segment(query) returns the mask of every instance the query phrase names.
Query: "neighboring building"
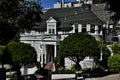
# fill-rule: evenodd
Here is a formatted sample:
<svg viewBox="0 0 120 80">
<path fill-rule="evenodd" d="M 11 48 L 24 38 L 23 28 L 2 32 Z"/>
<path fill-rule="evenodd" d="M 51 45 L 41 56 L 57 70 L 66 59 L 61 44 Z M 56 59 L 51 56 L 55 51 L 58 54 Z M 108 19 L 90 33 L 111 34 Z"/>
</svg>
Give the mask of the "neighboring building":
<svg viewBox="0 0 120 80">
<path fill-rule="evenodd" d="M 69 4 L 70 7 L 61 7 L 60 3 L 57 3 L 53 6 L 56 8 L 49 9 L 44 12 L 43 16 L 43 20 L 41 24 L 40 23 L 36 23 L 36 25 L 31 32 L 26 32 L 22 34 L 21 35 L 20 40 L 21 42 L 30 44 L 36 49 L 37 53 L 37 61 L 40 61 L 41 63 L 41 65 L 43 65 L 48 62 L 52 61 L 57 55 L 58 47 L 60 45 L 60 41 L 61 41 L 70 34 L 73 33 L 84 32 L 88 32 L 89 34 L 94 36 L 97 40 L 101 39 L 102 33 L 103 24 L 104 26 L 106 23 L 106 21 L 102 20 L 91 11 L 91 6 L 88 4 L 82 4 L 82 5 L 78 7 L 72 6 L 72 3 L 67 3 L 63 5 Z M 91 60 L 87 58 L 86 58 L 87 61 Z M 69 62 L 68 58 L 67 60 L 66 58 L 67 62 Z M 65 65 L 68 67 L 70 66 Z M 85 64 L 86 63 L 82 62 L 83 63 Z M 75 1 L 74 3 L 76 3 Z M 73 63 L 72 61 L 71 63 Z"/>
<path fill-rule="evenodd" d="M 62 0 L 62 3 L 59 2 L 59 1 L 55 4 L 54 4 L 53 8 L 64 8 L 75 7 L 79 7 L 84 4 L 88 4 L 92 5 L 93 0 L 77 0 L 74 2 L 64 2 L 64 0 Z"/>
</svg>

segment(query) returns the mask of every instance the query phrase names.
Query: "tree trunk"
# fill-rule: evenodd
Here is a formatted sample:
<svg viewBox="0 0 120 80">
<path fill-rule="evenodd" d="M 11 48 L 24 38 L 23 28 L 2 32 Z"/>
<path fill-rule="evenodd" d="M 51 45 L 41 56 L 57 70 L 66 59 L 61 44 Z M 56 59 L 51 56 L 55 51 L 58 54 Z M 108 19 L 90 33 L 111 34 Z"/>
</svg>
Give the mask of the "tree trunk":
<svg viewBox="0 0 120 80">
<path fill-rule="evenodd" d="M 14 68 L 17 73 L 17 78 L 22 75 L 21 74 L 20 68 L 21 68 L 19 64 L 15 64 L 13 68 L 13 70 Z"/>
<path fill-rule="evenodd" d="M 81 70 L 81 67 L 79 63 L 81 61 L 76 61 L 76 70 L 79 71 Z"/>
</svg>

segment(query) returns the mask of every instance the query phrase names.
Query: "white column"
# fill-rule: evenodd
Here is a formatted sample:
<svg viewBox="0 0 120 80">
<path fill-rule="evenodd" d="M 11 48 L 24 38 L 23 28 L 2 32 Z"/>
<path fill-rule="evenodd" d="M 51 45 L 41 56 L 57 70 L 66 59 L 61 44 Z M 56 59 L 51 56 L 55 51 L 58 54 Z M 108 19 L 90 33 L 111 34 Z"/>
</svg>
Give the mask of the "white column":
<svg viewBox="0 0 120 80">
<path fill-rule="evenodd" d="M 90 33 L 90 24 L 87 24 L 87 32 Z"/>
<path fill-rule="evenodd" d="M 75 33 L 75 25 L 73 25 L 73 33 Z"/>
<path fill-rule="evenodd" d="M 80 24 L 78 24 L 78 32 L 82 32 L 82 25 Z"/>
<path fill-rule="evenodd" d="M 46 45 L 44 44 L 42 44 L 42 49 L 41 53 L 42 51 L 41 56 L 41 64 L 45 63 L 44 64 L 47 62 L 46 61 Z"/>
<path fill-rule="evenodd" d="M 41 52 L 39 51 L 37 54 L 37 61 L 40 62 L 40 56 Z"/>
<path fill-rule="evenodd" d="M 95 34 L 98 34 L 98 27 L 99 26 L 95 25 Z"/>
<path fill-rule="evenodd" d="M 45 61 L 44 62 L 46 63 L 46 54 L 47 56 L 46 49 L 46 45 L 44 43 L 44 59 Z"/>
<path fill-rule="evenodd" d="M 44 49 L 44 45 L 42 43 L 42 45 L 41 56 L 40 54 L 41 58 L 41 64 L 43 67 L 43 59 Z"/>
<path fill-rule="evenodd" d="M 57 45 L 55 43 L 54 48 L 54 59 L 57 55 Z"/>
</svg>

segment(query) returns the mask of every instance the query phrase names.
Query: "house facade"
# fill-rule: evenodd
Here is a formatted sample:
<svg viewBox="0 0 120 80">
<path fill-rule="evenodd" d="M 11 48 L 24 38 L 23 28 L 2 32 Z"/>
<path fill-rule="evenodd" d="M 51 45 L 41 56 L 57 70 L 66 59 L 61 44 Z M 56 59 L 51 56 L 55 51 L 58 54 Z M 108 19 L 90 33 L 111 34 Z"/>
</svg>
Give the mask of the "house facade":
<svg viewBox="0 0 120 80">
<path fill-rule="evenodd" d="M 21 33 L 20 41 L 24 43 L 27 43 L 34 47 L 37 53 L 37 61 L 39 61 L 40 62 L 42 66 L 48 62 L 52 61 L 57 55 L 58 48 L 60 44 L 61 41 L 64 40 L 65 37 L 69 36 L 69 34 L 81 32 L 88 32 L 88 33 L 96 38 L 96 40 L 103 39 L 101 38 L 103 31 L 102 29 L 104 25 L 107 26 L 105 21 L 100 20 L 91 10 L 91 4 L 84 4 L 78 7 L 68 7 L 60 8 L 54 7 L 56 8 L 49 9 L 43 13 L 42 17 L 43 19 L 42 23 L 36 23 L 36 26 L 29 32 Z M 89 61 L 91 62 L 92 60 L 86 57 L 85 59 L 86 63 L 86 65 L 84 61 L 81 63 L 84 68 L 83 62 L 86 66 Z M 72 62 L 68 59 L 66 59 L 66 63 L 72 63 L 70 64 L 74 63 Z M 69 67 L 70 65 L 68 64 L 65 66 Z M 110 25 L 111 27 L 112 29 L 112 25 Z M 91 65 L 87 65 L 90 66 L 91 68 Z M 56 4 L 58 4 L 57 2 Z"/>
</svg>

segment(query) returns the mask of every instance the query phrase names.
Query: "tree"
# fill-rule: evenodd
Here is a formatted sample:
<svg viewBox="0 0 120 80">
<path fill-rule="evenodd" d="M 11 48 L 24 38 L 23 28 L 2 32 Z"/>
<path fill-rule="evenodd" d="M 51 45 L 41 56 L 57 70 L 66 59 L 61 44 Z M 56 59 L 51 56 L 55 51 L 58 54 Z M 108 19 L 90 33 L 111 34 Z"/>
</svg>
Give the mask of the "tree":
<svg viewBox="0 0 120 80">
<path fill-rule="evenodd" d="M 20 65 L 25 65 L 32 64 L 37 62 L 37 55 L 35 50 L 31 45 L 18 42 L 11 42 L 6 46 L 5 51 L 3 57 L 3 58 L 7 59 L 11 59 L 10 64 L 15 65 L 15 68 L 13 65 L 14 69 L 16 69 L 18 71 L 18 75 L 21 75 L 19 73 L 20 69 Z M 10 56 L 6 56 L 6 54 L 8 55 Z"/>
<path fill-rule="evenodd" d="M 114 72 L 115 73 L 120 71 L 120 55 L 118 54 L 116 55 L 110 56 L 108 60 L 108 65 L 110 72 Z"/>
<path fill-rule="evenodd" d="M 79 62 L 85 58 L 87 56 L 93 57 L 94 56 L 98 56 L 100 52 L 100 50 L 98 46 L 98 44 L 95 38 L 87 33 L 74 33 L 76 34 L 71 34 L 67 37 L 61 42 L 59 47 L 58 54 L 59 59 L 63 59 L 63 58 L 67 57 L 74 62 L 75 62 L 77 67 L 80 67 Z"/>
<path fill-rule="evenodd" d="M 112 44 L 111 48 L 112 48 L 114 54 L 120 54 L 120 43 L 116 43 L 118 44 Z"/>
<path fill-rule="evenodd" d="M 41 18 L 42 10 L 41 12 L 42 7 L 40 6 L 41 5 L 36 2 L 32 1 L 24 1 L 24 2 L 21 7 L 22 11 L 20 14 L 19 12 L 20 16 L 18 16 L 16 21 L 17 27 L 20 27 L 18 28 L 22 29 L 22 31 L 26 30 L 30 30 L 37 25 L 36 24 L 36 23 L 40 23 L 41 22 Z"/>
<path fill-rule="evenodd" d="M 41 15 L 42 13 L 40 4 L 36 3 L 37 2 L 29 1 L 25 2 L 24 0 L 0 0 L 0 44 L 6 45 L 4 44 L 6 44 L 16 36 L 19 36 L 19 33 L 27 30 L 31 30 L 32 28 L 32 27 L 36 26 L 36 22 L 39 22 L 40 24 L 41 20 Z"/>
<path fill-rule="evenodd" d="M 5 47 L 6 46 L 0 46 L 0 56 L 3 54 Z"/>
<path fill-rule="evenodd" d="M 17 42 L 10 42 L 6 47 L 6 49 L 7 53 L 11 54 L 12 59 L 13 63 L 18 64 L 16 63 L 21 63 L 25 65 L 29 64 L 36 63 L 37 57 L 36 51 L 35 50 L 31 45 L 23 43 Z"/>
<path fill-rule="evenodd" d="M 119 20 L 120 18 L 120 14 L 119 16 L 120 12 L 120 5 L 118 3 L 120 2 L 118 0 L 114 1 L 116 0 L 104 0 L 107 2 L 108 10 L 112 11 L 113 12 L 115 13 L 112 15 L 112 19 L 117 20 Z"/>
<path fill-rule="evenodd" d="M 16 33 L 13 28 L 10 27 L 9 24 L 5 23 L 1 23 L 2 26 L 0 26 L 0 44 L 3 45 L 7 44 L 10 40 L 11 41 L 16 34 Z"/>
<path fill-rule="evenodd" d="M 10 0 L 12 1 L 6 0 L 0 0 L 0 44 L 4 45 L 5 44 L 8 42 L 9 42 L 9 39 L 10 41 L 13 37 L 14 35 L 15 37 L 15 34 L 13 30 L 14 30 L 13 27 L 14 27 L 13 24 L 15 19 L 18 15 L 18 13 L 19 13 L 17 9 L 18 9 L 18 0 Z"/>
<path fill-rule="evenodd" d="M 101 49 L 101 53 L 100 57 L 102 57 L 102 59 L 99 64 L 101 66 L 105 69 L 108 68 L 107 63 L 108 59 L 111 54 L 111 53 L 107 47 L 106 44 L 105 45 L 102 41 L 98 41 L 99 47 Z"/>
<path fill-rule="evenodd" d="M 0 46 L 0 63 L 2 59 L 2 55 L 4 52 L 5 46 Z"/>
</svg>

